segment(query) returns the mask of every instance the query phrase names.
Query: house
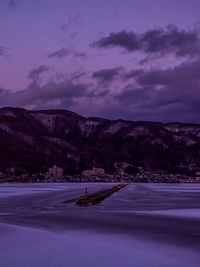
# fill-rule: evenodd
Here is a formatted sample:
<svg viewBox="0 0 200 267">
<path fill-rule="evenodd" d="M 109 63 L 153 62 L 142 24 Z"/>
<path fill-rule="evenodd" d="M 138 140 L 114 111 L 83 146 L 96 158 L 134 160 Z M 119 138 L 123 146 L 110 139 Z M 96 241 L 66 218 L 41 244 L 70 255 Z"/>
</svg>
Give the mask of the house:
<svg viewBox="0 0 200 267">
<path fill-rule="evenodd" d="M 55 165 L 51 168 L 49 168 L 48 172 L 51 177 L 54 178 L 62 178 L 63 176 L 63 169 L 58 167 Z"/>
<path fill-rule="evenodd" d="M 96 168 L 94 166 L 92 170 L 84 170 L 82 173 L 83 176 L 100 176 L 105 174 L 105 170 L 101 168 Z"/>
</svg>

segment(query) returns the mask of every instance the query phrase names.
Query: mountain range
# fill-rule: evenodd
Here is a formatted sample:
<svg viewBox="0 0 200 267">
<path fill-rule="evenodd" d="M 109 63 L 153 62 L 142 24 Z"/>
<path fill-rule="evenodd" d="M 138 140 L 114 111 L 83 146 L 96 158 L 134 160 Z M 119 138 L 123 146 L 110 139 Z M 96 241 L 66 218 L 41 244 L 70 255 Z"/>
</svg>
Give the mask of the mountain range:
<svg viewBox="0 0 200 267">
<path fill-rule="evenodd" d="M 99 167 L 110 173 L 115 172 L 115 163 L 124 162 L 128 163 L 135 167 L 142 167 L 149 170 L 158 169 L 163 169 L 173 172 L 193 172 L 200 169 L 200 125 L 198 124 L 149 122 L 141 121 L 111 120 L 100 118 L 91 117 L 87 118 L 66 110 L 27 110 L 20 108 L 5 107 L 0 109 L 0 169 L 3 173 L 12 168 L 30 173 L 45 172 L 54 165 L 56 165 L 63 168 L 66 174 L 77 174 L 86 169 L 90 169 L 93 167 Z"/>
</svg>

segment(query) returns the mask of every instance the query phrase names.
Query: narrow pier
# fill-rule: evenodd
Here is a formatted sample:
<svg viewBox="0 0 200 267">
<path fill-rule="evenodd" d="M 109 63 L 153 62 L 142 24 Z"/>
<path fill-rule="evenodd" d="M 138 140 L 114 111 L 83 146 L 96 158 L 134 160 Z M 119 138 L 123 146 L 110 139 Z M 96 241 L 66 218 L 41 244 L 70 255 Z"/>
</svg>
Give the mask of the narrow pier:
<svg viewBox="0 0 200 267">
<path fill-rule="evenodd" d="M 77 205 L 84 206 L 90 204 L 97 204 L 99 203 L 106 198 L 112 194 L 118 191 L 128 185 L 129 184 L 119 184 L 117 185 L 112 187 L 112 188 L 100 191 L 98 191 L 92 194 L 88 195 L 87 194 L 83 197 L 79 198 L 76 202 Z"/>
</svg>

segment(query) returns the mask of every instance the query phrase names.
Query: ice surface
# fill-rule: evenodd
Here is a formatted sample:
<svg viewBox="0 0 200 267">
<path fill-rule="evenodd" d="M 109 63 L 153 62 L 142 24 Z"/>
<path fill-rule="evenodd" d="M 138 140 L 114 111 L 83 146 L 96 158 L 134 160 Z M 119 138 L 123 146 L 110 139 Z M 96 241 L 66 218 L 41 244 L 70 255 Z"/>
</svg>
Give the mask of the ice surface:
<svg viewBox="0 0 200 267">
<path fill-rule="evenodd" d="M 75 204 L 76 199 L 83 195 L 86 187 L 89 193 L 112 187 L 113 183 L 63 183 L 59 184 L 0 184 L 0 267 L 41 267 L 45 266 L 50 267 L 108 266 L 119 267 L 161 267 L 171 267 L 175 266 L 188 267 L 199 266 L 200 258 L 200 193 L 200 184 L 131 184 L 107 198 L 98 205 L 84 207 L 80 207 Z"/>
<path fill-rule="evenodd" d="M 0 184 L 0 198 L 4 197 L 13 196 L 18 196 L 31 194 L 48 192 L 65 190 L 67 191 L 71 191 L 76 190 L 74 191 L 81 190 L 81 188 L 83 193 L 85 188 L 86 187 L 97 190 L 102 187 L 102 188 L 112 186 L 112 183 L 105 184 L 101 183 L 102 184 L 96 183 L 86 183 L 88 184 L 80 183 L 32 183 L 29 183 L 25 184 Z"/>
<path fill-rule="evenodd" d="M 178 217 L 187 218 L 195 218 L 200 219 L 200 207 L 198 210 L 198 208 L 196 209 L 176 209 L 162 210 L 146 211 L 142 211 L 143 215 L 145 213 L 159 215 L 165 215 Z M 200 236 L 200 233 L 199 234 Z"/>
<path fill-rule="evenodd" d="M 192 251 L 171 246 L 166 246 L 142 240 L 125 238 L 124 236 L 98 234 L 93 232 L 79 231 L 71 231 L 60 233 L 55 233 L 23 227 L 17 227 L 0 224 L 0 227 L 6 227 L 6 230 L 10 229 L 9 233 L 0 238 L 0 245 L 1 249 L 0 254 L 1 262 L 0 266 L 27 267 L 42 267 L 46 266 L 51 267 L 80 267 L 86 266 L 105 267 L 131 267 L 135 266 L 164 267 L 183 266 L 181 267 L 195 266 L 199 266 L 200 256 Z"/>
</svg>

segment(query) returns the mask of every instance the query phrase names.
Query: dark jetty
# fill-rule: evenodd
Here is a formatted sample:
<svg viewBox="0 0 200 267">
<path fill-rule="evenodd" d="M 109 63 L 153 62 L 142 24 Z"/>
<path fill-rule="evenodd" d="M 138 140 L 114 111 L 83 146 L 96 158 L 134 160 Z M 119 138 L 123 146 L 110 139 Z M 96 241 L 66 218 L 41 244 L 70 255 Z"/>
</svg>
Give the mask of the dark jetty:
<svg viewBox="0 0 200 267">
<path fill-rule="evenodd" d="M 99 191 L 89 195 L 82 197 L 76 201 L 76 204 L 82 206 L 84 206 L 90 204 L 97 204 L 99 203 L 107 197 L 121 189 L 128 185 L 126 184 L 119 184 L 117 185 L 112 187 L 112 188 L 105 190 Z"/>
</svg>

